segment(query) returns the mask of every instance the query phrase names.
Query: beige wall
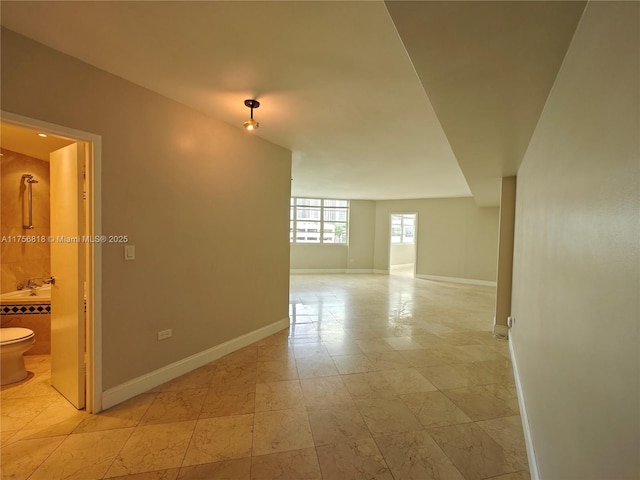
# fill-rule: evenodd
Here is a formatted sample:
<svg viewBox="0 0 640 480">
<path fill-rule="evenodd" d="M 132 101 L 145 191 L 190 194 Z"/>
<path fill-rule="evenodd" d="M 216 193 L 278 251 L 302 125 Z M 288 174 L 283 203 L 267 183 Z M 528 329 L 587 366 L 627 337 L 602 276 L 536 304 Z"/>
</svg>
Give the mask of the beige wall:
<svg viewBox="0 0 640 480">
<path fill-rule="evenodd" d="M 50 228 L 49 187 L 49 163 L 26 155 L 3 149 L 0 159 L 1 180 L 0 235 L 7 240 L 22 236 L 45 238 L 49 236 Z M 0 292 L 3 293 L 16 290 L 18 284 L 26 284 L 28 279 L 43 278 L 50 276 L 50 247 L 46 241 L 28 242 L 27 241 L 2 241 L 1 248 L 1 269 Z M 26 184 L 22 179 L 22 174 L 32 174 L 38 183 L 32 185 L 32 217 L 33 229 L 24 229 L 22 224 L 27 222 L 27 193 Z"/>
<path fill-rule="evenodd" d="M 375 201 L 351 200 L 349 207 L 349 245 L 292 244 L 290 252 L 290 265 L 292 270 L 341 270 L 351 269 L 356 270 L 371 270 L 373 266 L 373 255 L 375 216 Z"/>
<path fill-rule="evenodd" d="M 589 2 L 518 174 L 512 310 L 516 322 L 510 333 L 541 479 L 640 479 L 640 311 L 639 204 L 640 129 L 639 114 L 639 30 L 640 4 L 633 2 Z"/>
<path fill-rule="evenodd" d="M 369 270 L 373 269 L 374 247 L 373 239 L 375 234 L 376 208 L 376 201 L 352 200 L 350 203 L 349 249 L 348 258 L 348 268 L 358 270 L 364 269 Z"/>
<path fill-rule="evenodd" d="M 417 213 L 418 230 L 417 242 L 416 274 L 488 281 L 496 281 L 496 271 L 498 220 L 498 209 L 494 207 L 477 207 L 472 198 L 450 198 L 446 199 L 431 199 L 384 201 L 377 201 L 374 268 L 378 270 L 389 270 L 389 229 L 391 213 Z"/>
<path fill-rule="evenodd" d="M 291 269 L 296 270 L 304 270 L 308 269 L 321 270 L 342 270 L 346 268 L 349 248 L 345 245 L 315 244 L 292 244 L 290 251 L 290 261 Z"/>
<path fill-rule="evenodd" d="M 149 91 L 3 29 L 2 34 L 2 108 L 6 111 L 102 135 L 102 233 L 128 236 L 136 248 L 136 261 L 124 262 L 122 245 L 104 244 L 102 261 L 103 337 L 103 389 L 107 389 L 287 317 L 289 262 L 288 225 L 291 152 Z M 158 342 L 157 331 L 172 328 L 174 337 Z"/>
</svg>

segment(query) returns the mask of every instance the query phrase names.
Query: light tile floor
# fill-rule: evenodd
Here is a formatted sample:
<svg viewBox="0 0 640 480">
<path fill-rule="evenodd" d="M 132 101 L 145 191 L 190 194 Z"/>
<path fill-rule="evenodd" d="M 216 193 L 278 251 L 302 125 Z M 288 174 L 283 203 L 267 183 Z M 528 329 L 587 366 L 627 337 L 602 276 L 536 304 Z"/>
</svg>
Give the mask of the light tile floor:
<svg viewBox="0 0 640 480">
<path fill-rule="evenodd" d="M 89 415 L 74 409 L 50 388 L 48 356 L 26 356 L 28 369 L 34 373 L 24 382 L 2 388 L 2 479 L 60 479 L 199 480 L 290 479 L 294 480 L 417 479 L 470 479 L 528 480 L 529 474 L 507 343 L 490 335 L 494 301 L 493 288 L 417 280 L 404 276 L 360 275 L 301 275 L 291 277 L 290 329 L 267 338 L 99 414 Z"/>
</svg>

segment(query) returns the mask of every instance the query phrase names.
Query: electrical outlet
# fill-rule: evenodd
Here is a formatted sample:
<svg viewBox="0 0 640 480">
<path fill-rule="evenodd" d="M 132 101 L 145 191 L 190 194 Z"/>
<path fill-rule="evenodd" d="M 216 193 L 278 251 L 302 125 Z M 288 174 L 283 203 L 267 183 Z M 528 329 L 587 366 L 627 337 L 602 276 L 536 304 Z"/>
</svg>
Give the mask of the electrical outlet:
<svg viewBox="0 0 640 480">
<path fill-rule="evenodd" d="M 161 340 L 169 338 L 172 336 L 172 330 L 170 329 L 165 329 L 167 330 L 159 331 L 157 335 L 158 336 L 158 340 Z"/>
</svg>

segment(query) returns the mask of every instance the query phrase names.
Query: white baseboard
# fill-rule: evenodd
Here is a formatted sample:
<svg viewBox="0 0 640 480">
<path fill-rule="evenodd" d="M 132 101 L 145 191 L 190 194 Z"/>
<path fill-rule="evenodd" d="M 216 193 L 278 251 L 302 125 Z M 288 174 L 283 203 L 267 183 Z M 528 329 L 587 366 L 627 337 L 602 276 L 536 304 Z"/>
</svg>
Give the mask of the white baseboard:
<svg viewBox="0 0 640 480">
<path fill-rule="evenodd" d="M 540 478 L 537 465 L 531 430 L 529 424 L 523 392 L 518 369 L 516 356 L 515 356 L 512 332 L 510 332 L 508 340 L 517 394 L 526 447 L 529 466 L 529 471 L 531 480 L 539 480 Z"/>
<path fill-rule="evenodd" d="M 389 274 L 389 270 L 378 269 L 374 269 L 373 272 L 375 274 L 387 275 Z"/>
<path fill-rule="evenodd" d="M 294 275 L 303 274 L 371 274 L 375 271 L 371 269 L 291 269 L 289 273 Z"/>
<path fill-rule="evenodd" d="M 416 274 L 416 278 L 419 278 L 429 280 L 448 282 L 467 284 L 486 286 L 496 287 L 496 281 L 487 281 L 481 280 L 452 277 L 430 275 Z"/>
<path fill-rule="evenodd" d="M 140 394 L 213 361 L 289 327 L 291 320 L 287 317 L 271 324 L 233 339 L 221 344 L 178 361 L 114 387 L 102 393 L 102 408 L 107 409 Z"/>
</svg>

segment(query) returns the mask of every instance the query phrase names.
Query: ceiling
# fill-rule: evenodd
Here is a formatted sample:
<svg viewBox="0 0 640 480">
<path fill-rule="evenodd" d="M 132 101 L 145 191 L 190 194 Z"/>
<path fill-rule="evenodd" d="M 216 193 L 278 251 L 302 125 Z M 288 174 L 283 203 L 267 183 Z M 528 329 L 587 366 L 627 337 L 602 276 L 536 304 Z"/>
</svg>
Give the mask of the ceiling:
<svg viewBox="0 0 640 480">
<path fill-rule="evenodd" d="M 0 123 L 0 141 L 2 148 L 8 150 L 19 153 L 48 162 L 50 153 L 74 142 L 73 141 L 52 135 L 44 137 L 39 136 L 37 131 L 4 123 Z"/>
<path fill-rule="evenodd" d="M 60 2 L 1 1 L 2 25 L 97 67 L 241 128 L 249 113 L 243 102 L 250 97 L 262 102 L 254 115 L 261 127 L 253 134 L 292 150 L 292 195 L 358 199 L 392 199 L 473 196 L 479 205 L 498 205 L 500 177 L 515 174 L 586 3 L 575 1 L 528 2 L 344 1 Z"/>
</svg>

